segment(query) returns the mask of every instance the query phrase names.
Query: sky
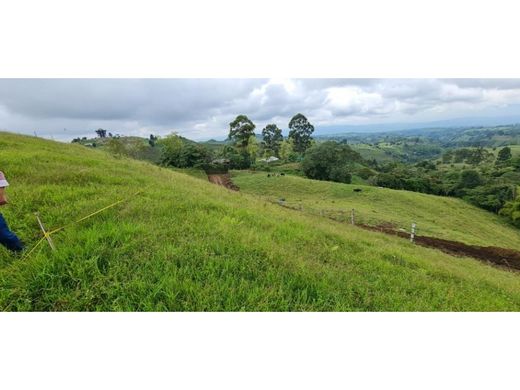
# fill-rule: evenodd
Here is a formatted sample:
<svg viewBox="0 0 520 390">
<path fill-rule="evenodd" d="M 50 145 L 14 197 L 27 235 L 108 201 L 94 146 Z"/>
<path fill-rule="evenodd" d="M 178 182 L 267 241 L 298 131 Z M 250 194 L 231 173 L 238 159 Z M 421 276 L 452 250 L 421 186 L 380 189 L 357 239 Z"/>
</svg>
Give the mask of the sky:
<svg viewBox="0 0 520 390">
<path fill-rule="evenodd" d="M 145 136 L 150 134 L 163 135 L 175 132 L 193 140 L 226 139 L 230 123 L 238 114 L 245 114 L 254 122 L 258 134 L 268 123 L 274 123 L 286 131 L 290 117 L 301 112 L 316 126 L 316 134 L 332 129 L 336 132 L 343 126 L 401 123 L 420 123 L 470 117 L 506 117 L 520 114 L 520 79 L 320 79 L 0 79 L 0 129 L 15 132 L 68 141 L 75 137 L 94 136 L 96 129 L 103 128 L 114 134 Z"/>
</svg>

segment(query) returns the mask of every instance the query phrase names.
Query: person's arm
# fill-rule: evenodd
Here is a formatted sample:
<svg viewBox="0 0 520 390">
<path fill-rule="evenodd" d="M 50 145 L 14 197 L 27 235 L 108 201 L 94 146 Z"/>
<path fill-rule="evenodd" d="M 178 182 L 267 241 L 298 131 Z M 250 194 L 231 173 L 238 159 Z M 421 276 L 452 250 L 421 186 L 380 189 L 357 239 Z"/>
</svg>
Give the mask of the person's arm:
<svg viewBox="0 0 520 390">
<path fill-rule="evenodd" d="M 9 186 L 9 184 L 6 179 L 4 174 L 1 170 L 0 172 L 0 206 L 4 205 L 8 203 L 7 198 L 5 194 L 5 188 Z"/>
<path fill-rule="evenodd" d="M 5 194 L 5 187 L 0 187 L 0 206 L 4 205 L 8 203 L 7 198 Z"/>
</svg>

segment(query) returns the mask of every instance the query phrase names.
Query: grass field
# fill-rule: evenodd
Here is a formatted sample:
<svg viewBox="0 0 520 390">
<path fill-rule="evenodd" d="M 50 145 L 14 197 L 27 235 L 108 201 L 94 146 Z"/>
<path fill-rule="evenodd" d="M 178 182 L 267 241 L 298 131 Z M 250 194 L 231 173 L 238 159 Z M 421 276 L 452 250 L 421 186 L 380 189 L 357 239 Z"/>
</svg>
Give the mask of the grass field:
<svg viewBox="0 0 520 390">
<path fill-rule="evenodd" d="M 398 160 L 402 157 L 402 150 L 396 146 L 381 143 L 378 147 L 372 145 L 360 143 L 356 143 L 349 145 L 352 149 L 358 152 L 364 159 L 369 160 L 375 159 L 377 162 L 382 163 L 392 162 Z"/>
<path fill-rule="evenodd" d="M 520 156 L 520 145 L 509 145 L 510 149 L 511 149 L 512 155 L 513 157 L 517 157 Z M 500 150 L 502 148 L 497 148 L 497 150 Z"/>
<path fill-rule="evenodd" d="M 23 260 L 0 248 L 0 310 L 63 310 L 100 311 L 104 310 L 277 311 L 345 311 L 520 310 L 520 276 L 467 258 L 455 258 L 435 250 L 415 246 L 404 240 L 358 229 L 322 218 L 281 208 L 254 195 L 232 192 L 194 177 L 134 160 L 114 158 L 102 151 L 0 132 L 0 169 L 6 173 L 11 184 L 7 192 L 12 202 L 1 210 L 12 227 L 32 247 L 41 236 L 33 213 L 38 211 L 49 229 L 60 227 L 122 198 L 129 200 L 54 235 L 57 251 L 53 252 L 45 245 Z M 493 231 L 488 240 L 518 243 L 518 237 L 487 214 L 479 214 L 479 218 L 488 218 Z M 389 209 L 394 198 L 382 196 Z M 241 185 L 257 177 L 242 176 Z M 285 177 L 291 182 L 303 179 Z M 334 187 L 339 194 L 346 190 Z"/>
<path fill-rule="evenodd" d="M 388 222 L 395 224 L 397 228 L 409 230 L 412 222 L 416 222 L 418 226 L 418 234 L 429 235 L 441 238 L 459 241 L 469 244 L 484 246 L 497 246 L 514 249 L 520 249 L 520 231 L 511 226 L 500 217 L 471 205 L 459 199 L 369 186 L 353 185 L 312 180 L 291 176 L 268 177 L 262 173 L 235 172 L 233 181 L 245 192 L 273 200 L 284 198 L 288 204 L 297 205 L 301 204 L 303 209 L 316 214 L 324 211 L 346 211 L 348 217 L 352 208 L 356 210 L 357 220 L 372 225 Z M 360 188 L 362 192 L 354 192 L 353 188 Z"/>
</svg>

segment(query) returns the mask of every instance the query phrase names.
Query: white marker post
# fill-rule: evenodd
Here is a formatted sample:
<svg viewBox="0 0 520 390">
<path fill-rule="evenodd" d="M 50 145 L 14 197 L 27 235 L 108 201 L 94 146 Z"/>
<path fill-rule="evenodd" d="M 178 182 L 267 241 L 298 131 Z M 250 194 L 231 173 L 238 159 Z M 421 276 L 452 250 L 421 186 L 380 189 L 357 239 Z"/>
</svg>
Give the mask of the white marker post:
<svg viewBox="0 0 520 390">
<path fill-rule="evenodd" d="M 412 223 L 411 229 L 410 240 L 411 243 L 414 243 L 415 236 L 416 230 L 416 223 Z"/>
<path fill-rule="evenodd" d="M 353 208 L 351 211 L 351 224 L 354 225 L 355 225 L 355 211 Z"/>
<path fill-rule="evenodd" d="M 39 213 L 35 213 L 36 218 L 42 231 L 50 246 L 53 251 L 57 250 L 56 249 L 53 242 L 51 237 L 47 233 L 43 224 L 39 217 Z"/>
</svg>

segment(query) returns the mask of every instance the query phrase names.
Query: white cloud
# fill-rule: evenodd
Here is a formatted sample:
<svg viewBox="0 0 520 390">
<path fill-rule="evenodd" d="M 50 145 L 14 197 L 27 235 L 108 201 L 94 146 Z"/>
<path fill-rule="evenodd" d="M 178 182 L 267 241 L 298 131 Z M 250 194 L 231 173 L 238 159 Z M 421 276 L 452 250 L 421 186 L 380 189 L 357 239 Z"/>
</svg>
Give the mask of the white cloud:
<svg viewBox="0 0 520 390">
<path fill-rule="evenodd" d="M 246 114 L 256 123 L 258 133 L 267 124 L 273 122 L 285 129 L 292 115 L 302 112 L 317 126 L 345 124 L 436 120 L 493 113 L 514 112 L 515 105 L 520 104 L 520 79 L 0 79 L 0 128 L 31 134 L 36 130 L 39 135 L 65 139 L 92 134 L 95 129 L 103 127 L 114 133 L 142 135 L 170 133 L 174 129 L 183 135 L 196 139 L 225 138 L 229 124 L 237 114 Z"/>
</svg>

